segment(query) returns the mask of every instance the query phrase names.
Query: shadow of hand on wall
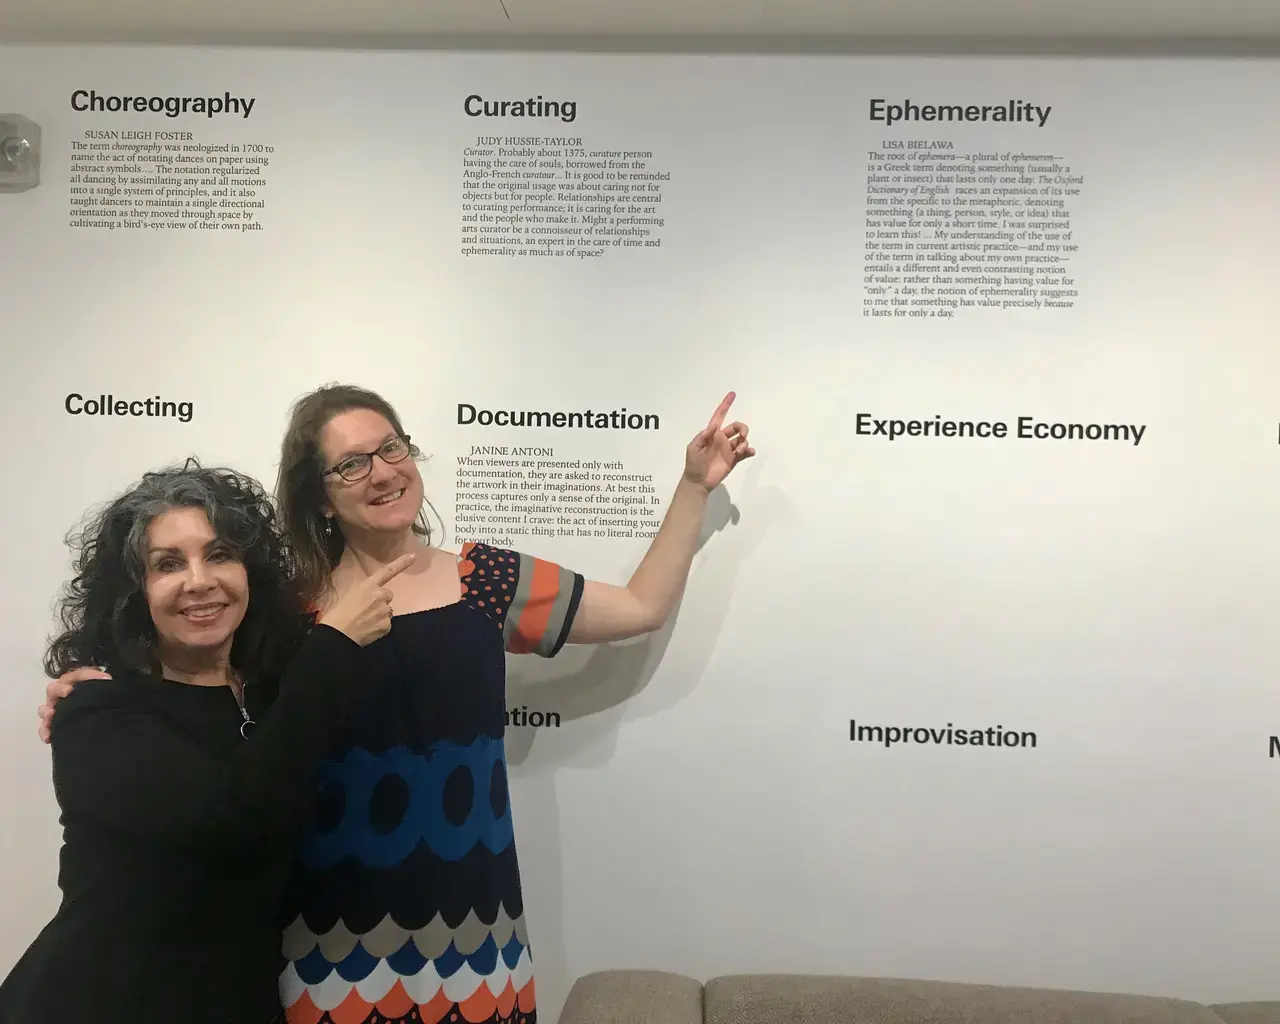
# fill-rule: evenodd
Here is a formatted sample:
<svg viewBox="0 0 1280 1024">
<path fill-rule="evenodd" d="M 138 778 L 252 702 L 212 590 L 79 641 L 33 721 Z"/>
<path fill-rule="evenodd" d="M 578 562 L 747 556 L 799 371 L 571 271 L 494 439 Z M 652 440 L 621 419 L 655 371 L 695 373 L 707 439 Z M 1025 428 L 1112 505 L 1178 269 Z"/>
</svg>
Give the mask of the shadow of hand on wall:
<svg viewBox="0 0 1280 1024">
<path fill-rule="evenodd" d="M 557 769 L 603 766 L 610 762 L 623 720 L 660 714 L 687 699 L 704 675 L 731 611 L 740 568 L 754 553 L 769 530 L 787 518 L 789 507 L 781 489 L 759 487 L 760 460 L 755 458 L 740 478 L 746 517 L 742 517 L 723 486 L 710 495 L 689 580 L 671 617 L 661 630 L 635 640 L 589 647 L 568 647 L 552 660 L 525 655 L 509 658 L 508 707 L 559 713 L 562 725 L 574 721 L 575 729 L 508 726 L 504 741 L 520 805 L 515 816 L 520 837 L 523 883 L 535 964 L 539 1014 L 554 1022 L 573 981 L 565 940 L 565 886 Z M 671 644 L 685 602 L 696 612 Z M 659 674 L 657 670 L 670 648 L 679 669 Z"/>
<path fill-rule="evenodd" d="M 509 661 L 508 708 L 558 713 L 560 724 L 594 718 L 591 729 L 553 732 L 531 726 L 509 725 L 505 738 L 509 764 L 534 770 L 562 765 L 599 766 L 607 761 L 622 717 L 644 717 L 674 707 L 691 694 L 708 665 L 729 613 L 741 566 L 758 547 L 766 534 L 785 514 L 785 500 L 780 489 L 759 487 L 759 464 L 753 462 L 742 476 L 743 502 L 752 512 L 745 521 L 723 485 L 710 494 L 689 579 L 671 616 L 660 630 L 637 639 L 587 647 L 567 647 L 553 660 L 514 655 Z M 697 610 L 695 621 L 686 624 L 678 640 L 678 672 L 665 675 L 656 691 L 649 687 L 668 650 L 685 602 Z M 723 532 L 700 563 L 707 542 Z"/>
</svg>

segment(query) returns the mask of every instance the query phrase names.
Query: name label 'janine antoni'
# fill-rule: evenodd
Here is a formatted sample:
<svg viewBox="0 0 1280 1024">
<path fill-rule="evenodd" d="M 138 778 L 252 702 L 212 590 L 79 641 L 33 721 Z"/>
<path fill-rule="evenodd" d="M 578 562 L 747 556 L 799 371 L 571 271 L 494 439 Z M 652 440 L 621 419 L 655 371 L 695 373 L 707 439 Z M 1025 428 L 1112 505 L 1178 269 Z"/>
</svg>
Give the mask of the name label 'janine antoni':
<svg viewBox="0 0 1280 1024">
<path fill-rule="evenodd" d="M 1017 416 L 1012 432 L 1009 423 L 999 420 L 951 420 L 937 415 L 931 419 L 907 419 L 877 418 L 868 412 L 856 413 L 855 435 L 883 437 L 892 441 L 902 437 L 1003 439 L 1009 437 L 1034 440 L 1074 440 L 1126 442 L 1138 447 L 1144 436 L 1148 425 L 1098 422 L 1069 422 L 1040 420 L 1030 415 Z"/>
</svg>

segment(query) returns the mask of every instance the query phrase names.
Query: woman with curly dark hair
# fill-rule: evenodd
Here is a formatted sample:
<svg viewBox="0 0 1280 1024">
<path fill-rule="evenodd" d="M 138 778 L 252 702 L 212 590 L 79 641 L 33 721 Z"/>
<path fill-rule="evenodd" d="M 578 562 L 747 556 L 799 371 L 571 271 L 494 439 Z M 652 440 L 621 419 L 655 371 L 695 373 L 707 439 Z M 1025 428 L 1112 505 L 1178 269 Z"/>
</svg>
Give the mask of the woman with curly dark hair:
<svg viewBox="0 0 1280 1024">
<path fill-rule="evenodd" d="M 73 579 L 63 599 L 61 633 L 50 643 L 44 665 L 52 676 L 76 665 L 100 664 L 112 677 L 65 697 L 51 731 L 54 782 L 65 834 L 60 867 L 61 907 L 0 987 L 1 1024 L 78 1024 L 169 1020 L 192 1024 L 268 1024 L 282 1012 L 276 983 L 283 964 L 276 914 L 300 829 L 314 798 L 313 775 L 362 688 L 361 648 L 389 632 L 391 620 L 389 580 L 413 560 L 408 555 L 346 592 L 313 623 L 302 611 L 286 542 L 270 499 L 256 481 L 228 469 L 205 469 L 192 459 L 186 465 L 147 475 L 93 517 L 81 535 Z"/>
</svg>

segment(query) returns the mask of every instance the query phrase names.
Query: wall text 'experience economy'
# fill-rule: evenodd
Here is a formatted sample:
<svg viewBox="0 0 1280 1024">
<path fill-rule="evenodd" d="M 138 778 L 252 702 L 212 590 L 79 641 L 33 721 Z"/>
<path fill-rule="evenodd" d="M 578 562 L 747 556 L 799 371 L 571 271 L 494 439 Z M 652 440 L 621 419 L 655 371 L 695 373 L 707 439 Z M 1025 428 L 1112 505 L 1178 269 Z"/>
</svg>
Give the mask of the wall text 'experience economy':
<svg viewBox="0 0 1280 1024">
<path fill-rule="evenodd" d="M 1144 436 L 1148 425 L 1087 422 L 1042 421 L 1031 415 L 1017 416 L 1012 432 L 1009 423 L 998 420 L 958 420 L 944 419 L 939 415 L 929 419 L 908 419 L 876 418 L 873 414 L 861 412 L 856 415 L 855 435 L 881 437 L 891 441 L 904 437 L 1004 439 L 1009 437 L 1034 440 L 1077 440 L 1126 442 L 1138 447 Z"/>
</svg>

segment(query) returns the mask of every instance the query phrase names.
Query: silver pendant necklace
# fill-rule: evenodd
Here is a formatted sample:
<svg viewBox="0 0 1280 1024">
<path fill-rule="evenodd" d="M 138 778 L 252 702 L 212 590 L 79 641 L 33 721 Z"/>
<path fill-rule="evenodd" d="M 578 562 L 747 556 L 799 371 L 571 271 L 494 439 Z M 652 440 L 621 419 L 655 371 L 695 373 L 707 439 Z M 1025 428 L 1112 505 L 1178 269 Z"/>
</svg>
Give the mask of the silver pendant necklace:
<svg viewBox="0 0 1280 1024">
<path fill-rule="evenodd" d="M 243 719 L 240 729 L 241 736 L 247 739 L 248 734 L 255 724 L 247 712 L 244 699 L 242 686 L 237 684 L 232 684 L 232 688 L 236 698 L 238 707 Z"/>
</svg>

